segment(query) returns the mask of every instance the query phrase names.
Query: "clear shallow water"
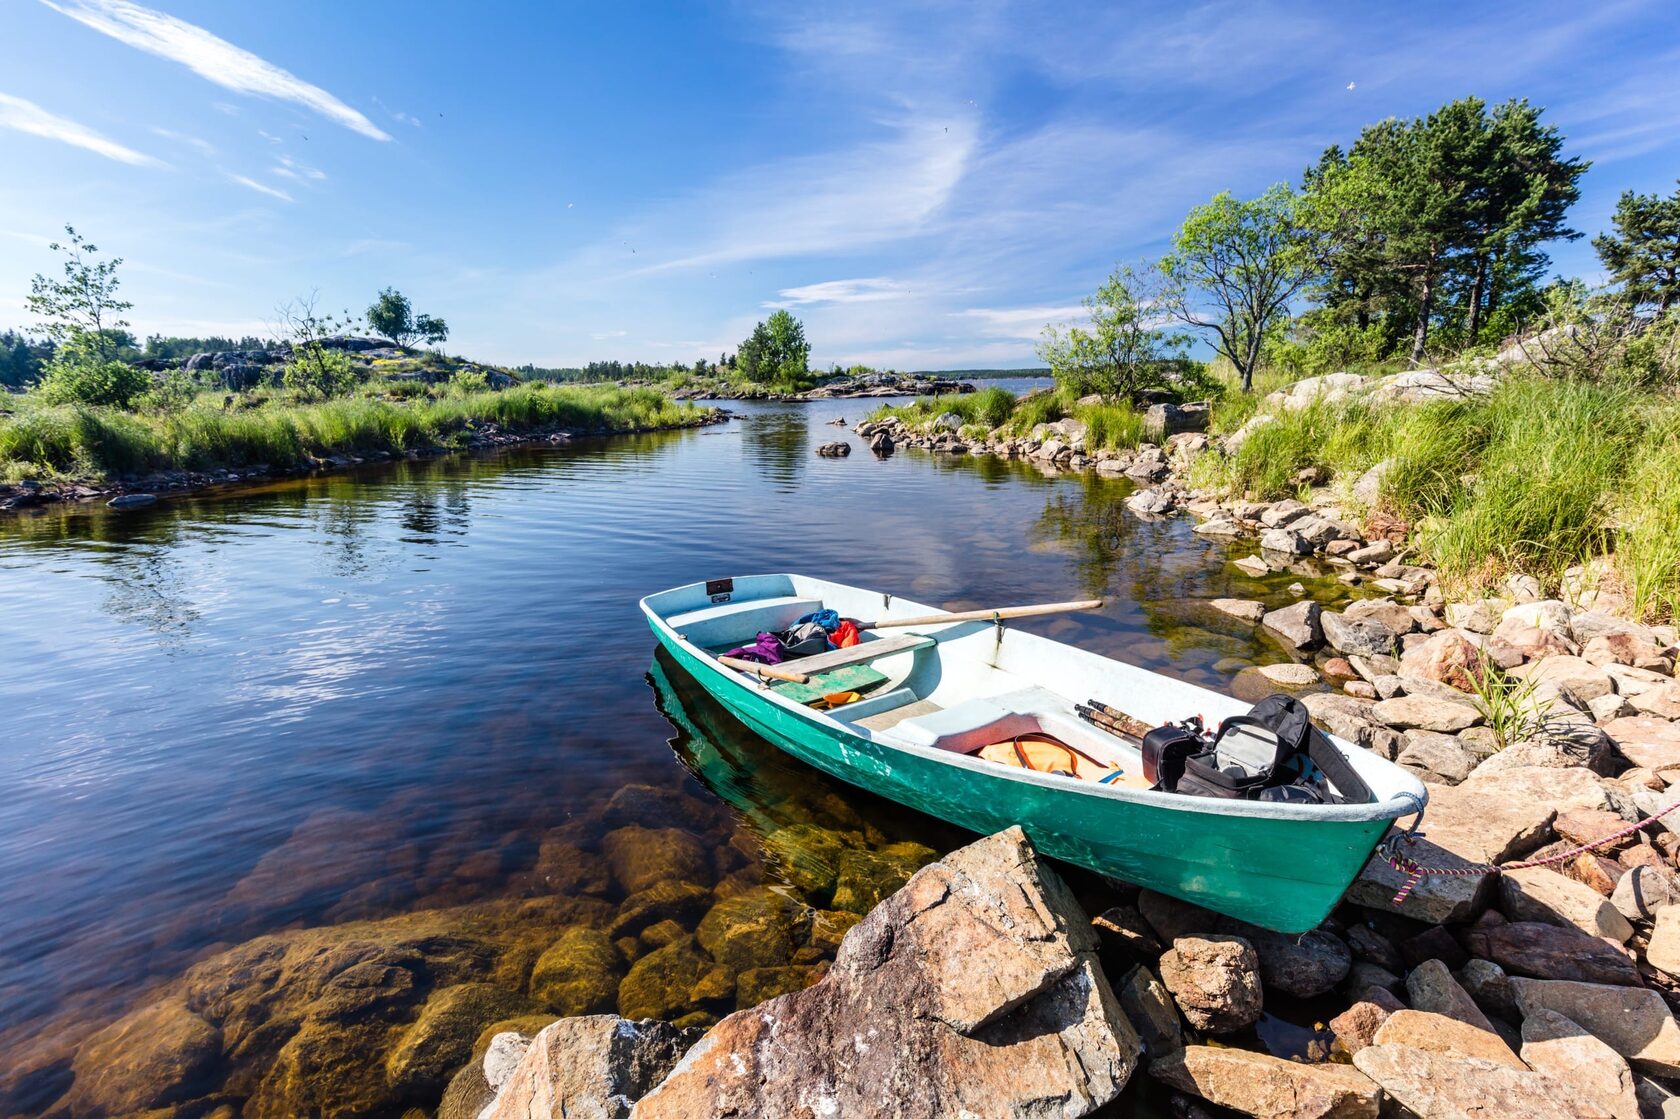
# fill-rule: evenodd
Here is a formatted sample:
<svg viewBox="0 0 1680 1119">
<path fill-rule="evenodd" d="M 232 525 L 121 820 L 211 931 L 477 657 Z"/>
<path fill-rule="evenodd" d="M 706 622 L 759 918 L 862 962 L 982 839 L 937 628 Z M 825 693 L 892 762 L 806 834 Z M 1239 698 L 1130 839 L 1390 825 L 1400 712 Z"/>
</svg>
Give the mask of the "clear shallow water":
<svg viewBox="0 0 1680 1119">
<path fill-rule="evenodd" d="M 782 802 L 756 774 L 821 782 L 738 727 L 724 730 L 746 778 L 693 783 L 683 768 L 690 735 L 650 689 L 653 644 L 634 603 L 651 590 L 719 575 L 788 570 L 822 574 L 951 608 L 1105 595 L 1104 611 L 1029 623 L 1034 630 L 1214 687 L 1228 687 L 1241 666 L 1280 655 L 1204 605 L 1224 594 L 1288 601 L 1289 574 L 1256 582 L 1230 567 L 1225 546 L 1194 537 L 1184 519 L 1144 523 L 1122 509 L 1129 484 L 1085 475 L 1049 476 L 1026 464 L 903 453 L 878 461 L 831 418 L 862 419 L 869 401 L 747 406 L 724 427 L 410 464 L 168 501 L 135 513 L 66 508 L 0 524 L 0 1052 L 23 1039 L 71 1042 L 210 949 L 278 929 L 474 902 L 518 891 L 544 831 L 594 810 L 627 782 L 683 788 L 746 821 Z M 832 784 L 890 838 L 947 850 L 963 837 L 935 822 Z M 851 458 L 818 459 L 814 445 L 850 437 Z"/>
</svg>

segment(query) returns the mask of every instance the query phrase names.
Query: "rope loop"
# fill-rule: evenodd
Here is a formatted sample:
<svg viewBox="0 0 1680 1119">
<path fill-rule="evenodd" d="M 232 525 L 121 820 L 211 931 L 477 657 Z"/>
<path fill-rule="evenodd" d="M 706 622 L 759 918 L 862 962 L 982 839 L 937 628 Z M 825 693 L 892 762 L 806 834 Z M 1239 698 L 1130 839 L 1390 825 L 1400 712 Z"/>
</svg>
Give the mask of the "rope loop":
<svg viewBox="0 0 1680 1119">
<path fill-rule="evenodd" d="M 1419 803 L 1417 818 L 1405 832 L 1392 832 L 1378 845 L 1377 853 L 1392 869 L 1406 877 L 1406 881 L 1393 897 L 1392 904 L 1397 907 L 1403 903 L 1424 876 L 1476 877 L 1509 871 L 1554 865 L 1571 860 L 1582 854 L 1622 839 L 1663 818 L 1680 806 L 1679 799 L 1655 813 L 1610 834 L 1550 856 L 1501 866 L 1486 864 L 1469 864 L 1463 867 L 1424 866 L 1405 852 L 1404 848 L 1414 847 L 1421 834 L 1422 807 Z"/>
</svg>

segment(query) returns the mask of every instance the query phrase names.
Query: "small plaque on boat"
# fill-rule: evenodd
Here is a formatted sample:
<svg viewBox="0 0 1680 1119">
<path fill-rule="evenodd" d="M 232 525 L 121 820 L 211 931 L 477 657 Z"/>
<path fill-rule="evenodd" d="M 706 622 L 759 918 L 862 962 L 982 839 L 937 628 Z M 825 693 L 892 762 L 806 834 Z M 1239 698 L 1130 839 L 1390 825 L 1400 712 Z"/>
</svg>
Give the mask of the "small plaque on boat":
<svg viewBox="0 0 1680 1119">
<path fill-rule="evenodd" d="M 733 578 L 726 578 L 717 580 L 708 580 L 706 584 L 706 592 L 713 604 L 728 602 L 732 596 Z"/>
</svg>

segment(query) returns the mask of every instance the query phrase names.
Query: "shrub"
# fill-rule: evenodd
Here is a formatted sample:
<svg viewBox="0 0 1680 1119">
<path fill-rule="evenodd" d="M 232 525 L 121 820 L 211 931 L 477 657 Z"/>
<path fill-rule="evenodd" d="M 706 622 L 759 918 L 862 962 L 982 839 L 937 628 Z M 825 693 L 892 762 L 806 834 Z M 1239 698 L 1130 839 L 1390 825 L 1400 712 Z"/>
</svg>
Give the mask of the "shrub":
<svg viewBox="0 0 1680 1119">
<path fill-rule="evenodd" d="M 170 370 L 139 399 L 139 406 L 144 410 L 161 414 L 178 414 L 188 408 L 196 398 L 198 387 L 192 377 L 181 367 Z"/>
<path fill-rule="evenodd" d="M 99 359 L 91 355 L 70 353 L 49 365 L 40 384 L 34 391 L 45 403 L 99 405 L 128 408 L 151 386 L 150 376 L 145 371 L 119 361 Z"/>
<path fill-rule="evenodd" d="M 311 343 L 296 351 L 292 360 L 286 364 L 282 377 L 282 383 L 302 400 L 328 399 L 348 393 L 357 383 L 358 375 L 354 364 L 345 352 Z"/>
</svg>

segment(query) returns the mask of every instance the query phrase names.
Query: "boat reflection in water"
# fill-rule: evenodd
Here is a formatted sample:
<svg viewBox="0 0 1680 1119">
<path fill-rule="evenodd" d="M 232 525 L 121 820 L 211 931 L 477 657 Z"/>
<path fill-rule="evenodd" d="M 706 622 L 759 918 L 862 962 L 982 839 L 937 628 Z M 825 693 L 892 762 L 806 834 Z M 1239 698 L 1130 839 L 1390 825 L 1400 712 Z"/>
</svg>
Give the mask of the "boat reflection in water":
<svg viewBox="0 0 1680 1119">
<path fill-rule="evenodd" d="M 848 785 L 788 755 L 746 727 L 660 648 L 655 654 L 647 678 L 658 707 L 676 733 L 669 743 L 678 760 L 707 788 L 728 805 L 742 826 L 763 846 L 766 873 L 798 893 L 812 906 L 858 907 L 862 894 L 872 897 L 902 874 L 889 872 L 917 866 L 974 838 L 969 832 Z"/>
</svg>

